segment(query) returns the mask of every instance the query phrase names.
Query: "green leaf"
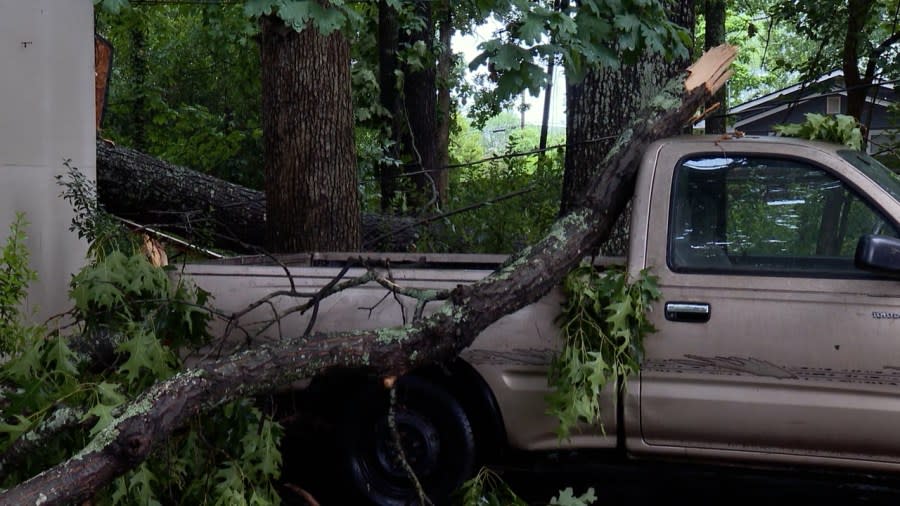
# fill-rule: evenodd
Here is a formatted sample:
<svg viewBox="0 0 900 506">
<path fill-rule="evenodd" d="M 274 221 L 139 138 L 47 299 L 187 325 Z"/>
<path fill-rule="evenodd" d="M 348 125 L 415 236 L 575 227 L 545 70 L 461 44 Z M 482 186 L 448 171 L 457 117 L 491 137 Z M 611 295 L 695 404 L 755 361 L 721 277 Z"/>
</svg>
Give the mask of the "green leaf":
<svg viewBox="0 0 900 506">
<path fill-rule="evenodd" d="M 530 16 L 525 18 L 524 22 L 519 25 L 516 33 L 523 43 L 531 45 L 530 44 L 538 43 L 546 32 L 544 26 L 544 20 L 534 16 Z"/>
<path fill-rule="evenodd" d="M 820 140 L 837 144 L 842 144 L 857 150 L 862 149 L 863 137 L 859 123 L 853 117 L 845 115 L 837 115 L 831 116 L 812 113 L 806 113 L 804 122 L 796 124 L 777 125 L 773 128 L 779 135 L 803 138 L 810 140 Z"/>
<path fill-rule="evenodd" d="M 99 4 L 101 7 L 103 9 L 114 14 L 118 14 L 121 10 L 125 8 L 130 7 L 129 0 L 93 0 L 93 3 L 95 6 Z"/>
<path fill-rule="evenodd" d="M 575 496 L 572 488 L 568 486 L 568 488 L 561 490 L 557 497 L 551 498 L 550 505 L 569 506 L 585 506 L 593 504 L 597 499 L 593 487 L 589 488 L 582 496 Z"/>
<path fill-rule="evenodd" d="M 161 506 L 161 504 L 156 498 L 154 491 L 154 484 L 158 482 L 157 478 L 151 471 L 145 461 L 136 471 L 131 473 L 129 481 L 129 491 L 132 497 L 137 500 L 134 503 L 142 506 Z"/>
<path fill-rule="evenodd" d="M 93 415 L 98 418 L 90 432 L 90 437 L 94 437 L 98 433 L 106 427 L 115 419 L 114 410 L 125 402 L 126 398 L 119 392 L 120 385 L 106 382 L 102 382 L 95 387 L 97 395 L 97 401 L 91 409 L 87 411 L 82 420 L 87 422 Z"/>
<path fill-rule="evenodd" d="M 629 14 L 619 15 L 615 16 L 613 22 L 614 26 L 622 31 L 636 31 L 640 27 L 641 23 L 640 19 L 633 14 Z"/>
<path fill-rule="evenodd" d="M 296 31 L 302 31 L 305 27 L 312 15 L 310 11 L 315 2 L 308 0 L 294 0 L 283 2 L 280 4 L 277 12 L 278 16 Z"/>
<path fill-rule="evenodd" d="M 310 12 L 313 23 L 318 30 L 322 35 L 326 36 L 342 28 L 347 21 L 347 17 L 343 11 L 332 6 L 326 8 L 315 2 L 310 6 Z"/>
<path fill-rule="evenodd" d="M 16 423 L 7 423 L 0 420 L 0 433 L 3 433 L 7 435 L 8 441 L 15 441 L 20 436 L 31 428 L 32 422 L 26 417 L 18 414 L 11 417 L 16 420 Z"/>
<path fill-rule="evenodd" d="M 563 290 L 566 297 L 559 319 L 564 348 L 551 362 L 547 381 L 554 391 L 547 397 L 549 414 L 556 416 L 560 422 L 556 432 L 560 438 L 568 437 L 572 429 L 583 423 L 599 426 L 602 432 L 599 397 L 604 387 L 637 371 L 643 354 L 642 338 L 653 329 L 645 315 L 650 303 L 659 296 L 656 278 L 645 269 L 634 282 L 629 282 L 625 270 L 613 268 L 600 273 L 590 265 L 585 264 L 574 269 L 563 281 Z"/>
<path fill-rule="evenodd" d="M 128 358 L 118 369 L 120 373 L 124 374 L 130 383 L 134 383 L 141 379 L 144 370 L 151 374 L 153 380 L 170 377 L 174 370 L 176 358 L 171 351 L 163 347 L 157 338 L 151 333 L 141 330 L 136 330 L 135 335 L 118 346 L 117 352 L 127 354 Z"/>
<path fill-rule="evenodd" d="M 81 358 L 71 350 L 63 336 L 55 336 L 49 340 L 50 344 L 46 351 L 44 358 L 44 363 L 48 366 L 52 366 L 52 371 L 64 378 L 67 377 L 74 378 L 79 375 L 78 364 Z"/>
<path fill-rule="evenodd" d="M 244 0 L 244 14 L 250 17 L 256 17 L 264 15 L 271 15 L 274 11 L 274 7 L 276 3 L 271 0 Z"/>
</svg>

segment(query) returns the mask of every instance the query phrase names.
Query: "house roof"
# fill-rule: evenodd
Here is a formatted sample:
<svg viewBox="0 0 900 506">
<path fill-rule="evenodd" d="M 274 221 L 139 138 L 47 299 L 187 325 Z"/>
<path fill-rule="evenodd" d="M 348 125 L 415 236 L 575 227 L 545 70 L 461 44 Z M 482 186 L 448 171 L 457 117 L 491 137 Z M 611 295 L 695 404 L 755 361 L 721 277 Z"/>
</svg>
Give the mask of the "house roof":
<svg viewBox="0 0 900 506">
<path fill-rule="evenodd" d="M 844 82 L 837 83 L 843 78 L 843 70 L 837 69 L 821 75 L 812 80 L 795 84 L 748 101 L 728 109 L 728 116 L 735 116 L 739 119 L 734 123 L 734 128 L 738 128 L 749 123 L 755 122 L 766 117 L 786 110 L 799 102 L 803 102 L 817 98 L 836 95 L 847 96 Z M 866 101 L 886 108 L 892 101 L 876 98 L 867 95 Z M 887 90 L 894 91 L 894 83 L 875 83 Z M 705 122 L 701 122 L 695 127 L 700 128 L 705 127 Z M 801 100 L 796 96 L 805 93 Z M 835 81 L 832 85 L 827 85 L 828 81 Z"/>
</svg>

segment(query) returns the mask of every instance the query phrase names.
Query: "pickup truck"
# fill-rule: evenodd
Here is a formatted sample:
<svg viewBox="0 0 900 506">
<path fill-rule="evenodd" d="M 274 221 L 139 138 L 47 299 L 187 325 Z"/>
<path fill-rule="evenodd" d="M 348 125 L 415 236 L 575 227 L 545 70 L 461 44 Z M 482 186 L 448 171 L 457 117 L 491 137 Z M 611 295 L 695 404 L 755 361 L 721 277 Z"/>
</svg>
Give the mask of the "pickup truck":
<svg viewBox="0 0 900 506">
<path fill-rule="evenodd" d="M 646 267 L 658 278 L 662 296 L 650 313 L 657 331 L 647 337 L 640 375 L 628 378 L 626 389 L 608 387 L 601 395 L 603 428 L 587 425 L 561 441 L 556 434 L 557 421 L 546 414 L 547 366 L 561 342 L 555 322 L 562 298 L 558 290 L 492 325 L 454 362 L 415 372 L 398 381 L 396 419 L 406 457 L 425 489 L 438 503 L 476 470 L 475 463 L 489 461 L 504 450 L 603 449 L 629 458 L 900 473 L 900 177 L 865 154 L 833 145 L 785 138 L 688 136 L 653 143 L 641 161 L 632 206 L 627 258 L 599 258 L 596 264 L 624 263 L 633 276 Z M 378 505 L 417 502 L 416 490 L 398 461 L 386 420 L 386 393 L 350 371 L 345 377 L 321 378 L 300 387 L 327 393 L 339 406 L 338 443 L 346 479 L 367 500 Z M 250 258 L 188 265 L 182 273 L 213 294 L 217 306 L 225 312 L 237 311 L 265 294 L 288 287 L 285 267 Z M 395 326 L 410 320 L 416 303 L 372 283 L 341 292 L 320 302 L 315 322 L 317 332 Z M 390 258 L 392 281 L 403 287 L 448 288 L 480 279 L 500 263 L 503 257 L 479 255 L 380 254 L 378 258 Z M 300 291 L 315 292 L 336 277 L 347 254 L 308 254 L 282 258 Z M 257 337 L 265 340 L 304 333 L 311 313 L 289 315 Z M 298 301 L 277 299 L 245 316 L 244 322 L 270 320 L 272 308 L 285 309 Z M 365 272 L 354 268 L 347 277 Z"/>
</svg>

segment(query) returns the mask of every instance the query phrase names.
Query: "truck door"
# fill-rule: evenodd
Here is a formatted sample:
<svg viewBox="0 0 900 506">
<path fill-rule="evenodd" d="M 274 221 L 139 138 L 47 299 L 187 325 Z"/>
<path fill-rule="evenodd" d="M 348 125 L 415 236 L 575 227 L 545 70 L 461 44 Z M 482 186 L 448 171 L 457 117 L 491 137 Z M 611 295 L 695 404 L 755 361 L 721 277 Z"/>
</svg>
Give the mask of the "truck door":
<svg viewBox="0 0 900 506">
<path fill-rule="evenodd" d="M 650 209 L 647 261 L 660 278 L 662 297 L 652 316 L 658 331 L 648 337 L 640 381 L 640 451 L 725 458 L 808 461 L 813 457 L 846 465 L 849 458 L 860 463 L 900 462 L 900 304 L 900 280 L 884 278 L 855 268 L 853 258 L 859 236 L 875 233 L 897 237 L 897 201 L 883 199 L 887 193 L 857 172 L 839 177 L 825 164 L 808 159 L 756 154 L 733 155 L 721 153 L 670 160 L 675 172 L 656 175 Z"/>
</svg>

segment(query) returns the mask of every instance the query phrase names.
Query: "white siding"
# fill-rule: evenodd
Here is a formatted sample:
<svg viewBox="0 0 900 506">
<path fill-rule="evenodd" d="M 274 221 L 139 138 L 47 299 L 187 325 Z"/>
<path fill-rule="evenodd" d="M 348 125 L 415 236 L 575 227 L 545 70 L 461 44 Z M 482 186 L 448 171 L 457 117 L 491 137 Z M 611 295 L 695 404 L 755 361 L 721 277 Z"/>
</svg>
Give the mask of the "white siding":
<svg viewBox="0 0 900 506">
<path fill-rule="evenodd" d="M 31 224 L 28 230 L 32 267 L 37 270 L 40 279 L 32 288 L 28 301 L 28 310 L 38 308 L 37 318 L 42 319 L 67 308 L 67 288 L 70 275 L 83 264 L 87 245 L 68 230 L 72 214 L 71 207 L 60 198 L 54 176 L 64 170 L 63 161 L 69 159 L 91 178 L 95 177 L 94 83 L 93 52 L 93 6 L 91 0 L 0 0 L 0 153 L 0 238 L 6 238 L 9 224 L 17 211 L 24 212 Z"/>
</svg>

